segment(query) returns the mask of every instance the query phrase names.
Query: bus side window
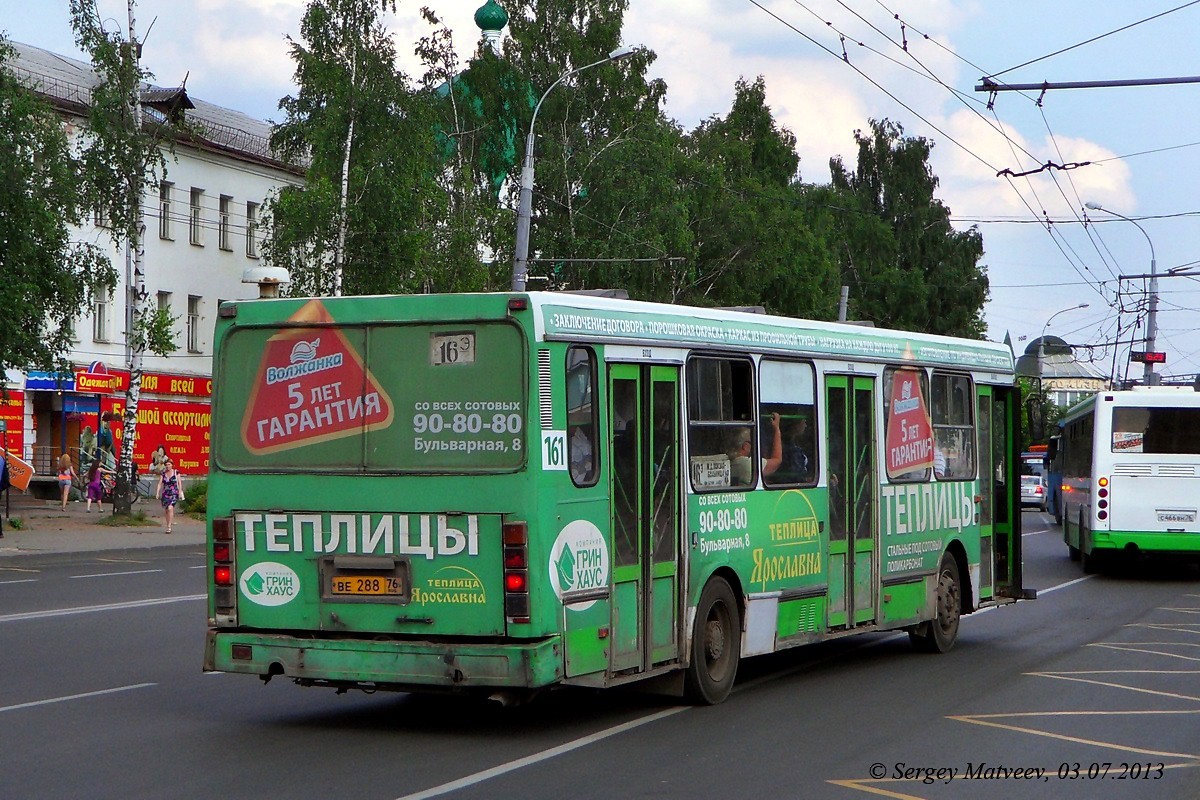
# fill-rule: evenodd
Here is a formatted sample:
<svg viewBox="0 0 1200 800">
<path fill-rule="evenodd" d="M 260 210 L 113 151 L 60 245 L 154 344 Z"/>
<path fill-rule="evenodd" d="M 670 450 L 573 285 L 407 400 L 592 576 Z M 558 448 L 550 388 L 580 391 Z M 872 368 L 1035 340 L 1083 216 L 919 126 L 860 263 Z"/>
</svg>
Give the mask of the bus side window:
<svg viewBox="0 0 1200 800">
<path fill-rule="evenodd" d="M 687 395 L 687 439 L 693 488 L 698 491 L 727 489 L 732 485 L 753 486 L 757 481 L 757 438 L 753 434 L 753 365 L 748 359 L 709 357 L 690 358 L 686 367 Z M 743 453 L 733 451 L 746 430 L 750 431 L 750 461 L 738 460 L 737 467 L 744 482 L 734 480 L 734 458 L 744 459 Z M 748 462 L 750 476 L 743 473 Z"/>
<path fill-rule="evenodd" d="M 577 486 L 590 486 L 595 484 L 598 478 L 599 450 L 597 439 L 598 423 L 595 400 L 596 370 L 596 359 L 592 349 L 574 346 L 568 349 L 565 362 L 566 376 L 567 445 L 569 470 L 573 483 Z"/>
<path fill-rule="evenodd" d="M 772 414 L 779 414 L 782 450 L 780 464 L 774 473 L 768 474 L 764 471 L 764 483 L 769 487 L 815 485 L 817 477 L 817 455 L 815 385 L 815 371 L 810 363 L 763 359 L 759 366 L 759 416 L 761 431 L 760 447 L 764 454 L 770 454 L 773 444 Z"/>
<path fill-rule="evenodd" d="M 944 473 L 937 475 L 940 480 L 969 480 L 976 477 L 975 443 L 976 439 L 972 398 L 973 394 L 970 378 L 964 375 L 947 374 L 934 371 L 932 378 L 932 420 L 935 447 L 938 462 L 945 461 Z"/>
</svg>

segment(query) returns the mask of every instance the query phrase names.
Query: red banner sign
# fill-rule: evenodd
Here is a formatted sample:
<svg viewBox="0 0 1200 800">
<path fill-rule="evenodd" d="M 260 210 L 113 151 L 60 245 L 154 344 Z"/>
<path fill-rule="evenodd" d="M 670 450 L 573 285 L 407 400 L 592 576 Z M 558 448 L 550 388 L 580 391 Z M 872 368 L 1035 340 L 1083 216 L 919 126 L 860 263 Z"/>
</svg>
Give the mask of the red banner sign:
<svg viewBox="0 0 1200 800">
<path fill-rule="evenodd" d="M 894 372 L 887 414 L 886 443 L 886 466 L 888 478 L 894 478 L 907 473 L 932 467 L 934 460 L 934 443 L 931 423 L 921 390 L 920 373 L 910 370 L 898 370 Z"/>
<path fill-rule="evenodd" d="M 9 390 L 6 397 L 0 396 L 0 418 L 5 424 L 6 430 L 0 442 L 0 446 L 6 446 L 8 450 L 19 455 L 24 453 L 24 405 L 25 399 L 23 391 Z"/>
<path fill-rule="evenodd" d="M 210 463 L 210 404 L 202 402 L 167 401 L 142 398 L 139 403 L 138 412 L 137 439 L 134 445 L 134 460 L 143 474 L 149 469 L 152 453 L 161 444 L 172 459 L 177 470 L 186 475 L 207 475 Z M 102 411 L 110 411 L 115 416 L 111 424 L 114 436 L 114 445 L 118 455 L 123 432 L 123 415 L 125 406 L 123 398 L 102 400 Z"/>
<path fill-rule="evenodd" d="M 212 395 L 212 377 L 146 371 L 143 374 L 141 388 L 143 392 L 154 394 L 167 394 L 187 397 L 206 398 Z M 101 362 L 94 362 L 86 368 L 75 372 L 76 390 L 81 393 L 110 394 L 124 393 L 128 389 L 129 379 L 129 372 L 124 370 L 111 370 Z"/>
<path fill-rule="evenodd" d="M 256 455 L 339 438 L 390 425 L 394 411 L 392 402 L 363 363 L 361 357 L 338 328 L 316 329 L 289 329 L 274 335 L 267 342 L 251 397 L 243 418 L 242 435 L 247 448 Z M 291 319 L 311 321 L 332 321 L 324 306 L 314 299 L 301 308 Z M 355 387 L 352 393 L 343 387 Z"/>
</svg>

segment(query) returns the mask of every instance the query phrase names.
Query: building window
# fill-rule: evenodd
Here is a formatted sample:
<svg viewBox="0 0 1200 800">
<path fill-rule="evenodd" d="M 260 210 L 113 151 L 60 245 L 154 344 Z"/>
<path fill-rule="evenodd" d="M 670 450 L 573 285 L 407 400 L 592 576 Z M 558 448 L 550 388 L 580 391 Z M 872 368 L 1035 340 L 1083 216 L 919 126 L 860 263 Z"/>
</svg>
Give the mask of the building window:
<svg viewBox="0 0 1200 800">
<path fill-rule="evenodd" d="M 172 236 L 171 223 L 173 183 L 163 180 L 160 184 L 159 213 L 159 233 L 160 239 L 171 240 Z"/>
<path fill-rule="evenodd" d="M 246 207 L 246 255 L 251 258 L 258 258 L 258 219 L 259 203 L 247 202 Z"/>
<path fill-rule="evenodd" d="M 103 204 L 95 206 L 93 219 L 94 225 L 99 228 L 109 228 L 111 222 L 107 206 Z"/>
<path fill-rule="evenodd" d="M 169 314 L 171 302 L 171 292 L 159 291 L 157 294 L 157 307 L 160 312 L 164 312 Z"/>
<path fill-rule="evenodd" d="M 108 295 L 98 295 L 93 306 L 93 340 L 96 342 L 109 342 L 108 332 L 110 307 Z"/>
<path fill-rule="evenodd" d="M 227 251 L 232 250 L 230 242 L 230 211 L 232 200 L 231 196 L 221 195 L 219 201 L 219 249 Z"/>
<path fill-rule="evenodd" d="M 193 187 L 190 193 L 190 212 L 189 225 L 190 243 L 199 246 L 203 246 L 202 227 L 202 207 L 204 190 Z"/>
<path fill-rule="evenodd" d="M 188 299 L 187 322 L 187 343 L 188 351 L 194 353 L 201 352 L 199 335 L 200 309 L 201 298 L 198 296 L 193 296 L 189 295 Z"/>
</svg>

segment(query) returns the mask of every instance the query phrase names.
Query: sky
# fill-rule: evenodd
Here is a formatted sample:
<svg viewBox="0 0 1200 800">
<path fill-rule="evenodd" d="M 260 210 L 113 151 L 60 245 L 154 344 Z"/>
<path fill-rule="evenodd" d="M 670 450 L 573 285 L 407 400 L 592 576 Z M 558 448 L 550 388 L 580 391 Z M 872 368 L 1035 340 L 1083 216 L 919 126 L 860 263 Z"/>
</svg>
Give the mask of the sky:
<svg viewBox="0 0 1200 800">
<path fill-rule="evenodd" d="M 978 92 L 984 75 L 1008 85 L 1193 77 L 1200 75 L 1200 52 L 1194 45 L 1200 22 L 1200 0 L 1005 0 L 629 0 L 622 40 L 657 54 L 649 75 L 667 81 L 666 113 L 689 131 L 708 116 L 728 114 L 737 79 L 765 78 L 767 99 L 778 122 L 795 134 L 805 182 L 827 183 L 831 156 L 854 168 L 855 132 L 884 117 L 933 142 L 931 168 L 940 181 L 938 194 L 959 229 L 979 228 L 992 295 L 984 310 L 990 339 L 1010 337 L 1018 354 L 1044 332 L 1070 342 L 1105 375 L 1139 377 L 1143 366 L 1128 363 L 1128 350 L 1146 349 L 1144 324 L 1152 259 L 1160 276 L 1157 349 L 1167 353 L 1163 375 L 1190 376 L 1200 372 L 1200 200 L 1200 84 Z M 268 120 L 279 120 L 278 100 L 294 92 L 287 37 L 297 38 L 306 0 L 141 0 L 136 7 L 136 29 L 144 41 L 143 62 L 161 86 L 186 84 L 191 95 Z M 421 70 L 412 46 L 431 29 L 419 16 L 422 4 L 434 10 L 452 30 L 463 60 L 473 52 L 479 36 L 472 14 L 485 0 L 398 0 L 397 13 L 386 16 L 405 70 L 415 78 Z M 0 0 L 0 29 L 10 39 L 81 58 L 69 26 L 67 0 Z M 127 26 L 126 0 L 100 0 L 101 15 L 113 29 Z"/>
</svg>

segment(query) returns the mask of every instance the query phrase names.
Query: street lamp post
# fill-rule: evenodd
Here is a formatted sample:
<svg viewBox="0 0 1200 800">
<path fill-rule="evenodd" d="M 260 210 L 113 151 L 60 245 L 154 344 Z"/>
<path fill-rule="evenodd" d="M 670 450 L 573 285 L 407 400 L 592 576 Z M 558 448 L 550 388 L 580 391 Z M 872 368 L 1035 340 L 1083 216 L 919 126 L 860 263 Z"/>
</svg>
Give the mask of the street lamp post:
<svg viewBox="0 0 1200 800">
<path fill-rule="evenodd" d="M 638 47 L 630 46 L 613 50 L 607 57 L 566 72 L 553 82 L 543 94 L 535 107 L 526 141 L 525 152 L 521 175 L 517 216 L 516 235 L 511 287 L 513 291 L 520 292 L 525 290 L 528 271 L 528 251 L 531 216 L 532 193 L 534 178 L 534 126 L 541 106 L 553 89 L 567 78 L 593 67 L 627 58 L 637 52 Z"/>
<path fill-rule="evenodd" d="M 1143 227 L 1135 220 L 1119 213 L 1103 207 L 1099 203 L 1088 202 L 1084 205 L 1089 209 L 1104 212 L 1132 223 L 1140 230 L 1150 246 L 1151 255 L 1149 295 L 1146 334 L 1146 351 L 1151 352 L 1156 351 L 1157 316 L 1158 300 L 1158 283 L 1156 269 L 1156 260 L 1153 242 Z M 1154 363 L 1148 360 L 1144 364 L 1144 384 L 1153 385 L 1157 384 L 1158 378 L 1154 370 Z"/>
<path fill-rule="evenodd" d="M 1038 344 L 1038 402 L 1043 403 L 1045 399 L 1043 387 L 1042 383 L 1044 370 L 1045 344 L 1045 335 L 1050 323 L 1053 319 L 1061 314 L 1076 310 L 1088 308 L 1090 303 L 1080 303 L 1080 304 L 1057 311 L 1049 317 L 1044 325 Z"/>
</svg>

